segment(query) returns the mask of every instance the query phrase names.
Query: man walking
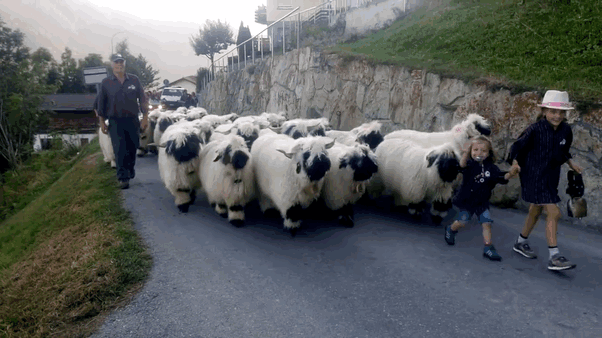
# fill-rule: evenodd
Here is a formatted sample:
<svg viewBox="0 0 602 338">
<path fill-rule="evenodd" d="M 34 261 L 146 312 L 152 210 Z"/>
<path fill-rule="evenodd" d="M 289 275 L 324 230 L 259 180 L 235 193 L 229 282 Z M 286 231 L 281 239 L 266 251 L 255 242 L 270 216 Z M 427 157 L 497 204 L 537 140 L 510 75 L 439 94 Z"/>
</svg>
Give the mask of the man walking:
<svg viewBox="0 0 602 338">
<path fill-rule="evenodd" d="M 139 131 L 146 129 L 148 125 L 148 99 L 138 78 L 132 74 L 125 73 L 125 60 L 121 54 L 114 54 L 112 58 L 112 64 L 113 74 L 103 80 L 98 98 L 98 115 L 102 132 L 110 135 L 117 165 L 117 178 L 122 189 L 127 189 L 129 185 L 129 180 L 135 178 L 135 171 L 136 151 L 139 146 Z M 140 121 L 138 115 L 141 110 L 144 118 Z M 105 119 L 109 119 L 109 126 L 105 124 Z"/>
</svg>

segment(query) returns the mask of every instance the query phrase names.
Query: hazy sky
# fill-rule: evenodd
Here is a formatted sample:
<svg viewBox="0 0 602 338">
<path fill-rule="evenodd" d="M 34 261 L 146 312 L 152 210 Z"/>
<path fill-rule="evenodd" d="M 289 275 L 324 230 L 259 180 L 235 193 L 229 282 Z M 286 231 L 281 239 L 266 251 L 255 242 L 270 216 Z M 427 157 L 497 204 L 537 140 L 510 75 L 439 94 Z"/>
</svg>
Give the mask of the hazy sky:
<svg viewBox="0 0 602 338">
<path fill-rule="evenodd" d="M 148 19 L 185 22 L 198 23 L 200 28 L 205 23 L 206 19 L 226 21 L 230 24 L 236 38 L 236 36 L 241 21 L 250 28 L 251 33 L 255 35 L 267 26 L 255 23 L 255 11 L 259 5 L 267 5 L 267 0 L 200 0 L 195 1 L 185 0 L 164 0 L 159 2 L 128 0 L 86 0 L 100 7 L 104 7 L 125 12 L 143 19 Z"/>
</svg>

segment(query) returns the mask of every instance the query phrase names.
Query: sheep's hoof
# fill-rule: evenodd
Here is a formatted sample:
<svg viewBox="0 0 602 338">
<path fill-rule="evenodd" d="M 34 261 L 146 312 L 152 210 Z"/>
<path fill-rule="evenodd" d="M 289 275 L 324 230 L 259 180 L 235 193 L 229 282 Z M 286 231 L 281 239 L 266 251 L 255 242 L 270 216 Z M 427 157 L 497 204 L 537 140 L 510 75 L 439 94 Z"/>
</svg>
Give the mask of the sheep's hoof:
<svg viewBox="0 0 602 338">
<path fill-rule="evenodd" d="M 244 224 L 244 220 L 236 219 L 228 221 L 234 226 L 238 228 L 242 227 Z"/>
<path fill-rule="evenodd" d="M 189 204 L 194 204 L 194 203 L 196 199 L 196 191 L 193 189 L 189 195 L 190 196 L 190 200 Z"/>
<path fill-rule="evenodd" d="M 443 217 L 442 217 L 438 215 L 431 215 L 431 219 L 434 224 L 439 225 L 440 225 L 443 220 Z"/>
<path fill-rule="evenodd" d="M 177 206 L 179 211 L 182 213 L 187 213 L 189 209 L 190 205 L 189 203 L 185 203 Z"/>
<path fill-rule="evenodd" d="M 350 228 L 354 226 L 354 221 L 352 217 L 348 215 L 342 215 L 338 217 L 338 220 L 339 224 L 344 226 Z"/>
</svg>

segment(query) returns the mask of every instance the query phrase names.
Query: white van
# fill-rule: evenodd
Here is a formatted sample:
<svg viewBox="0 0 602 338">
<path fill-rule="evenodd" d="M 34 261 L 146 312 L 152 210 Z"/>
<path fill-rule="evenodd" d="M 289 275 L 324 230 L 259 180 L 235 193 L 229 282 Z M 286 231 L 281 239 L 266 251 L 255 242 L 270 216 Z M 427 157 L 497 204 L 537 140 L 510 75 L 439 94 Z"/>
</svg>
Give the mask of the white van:
<svg viewBox="0 0 602 338">
<path fill-rule="evenodd" d="M 184 94 L 185 89 L 181 87 L 165 87 L 161 93 L 160 100 L 162 108 L 167 109 L 176 109 L 185 105 L 185 101 L 181 100 Z"/>
</svg>

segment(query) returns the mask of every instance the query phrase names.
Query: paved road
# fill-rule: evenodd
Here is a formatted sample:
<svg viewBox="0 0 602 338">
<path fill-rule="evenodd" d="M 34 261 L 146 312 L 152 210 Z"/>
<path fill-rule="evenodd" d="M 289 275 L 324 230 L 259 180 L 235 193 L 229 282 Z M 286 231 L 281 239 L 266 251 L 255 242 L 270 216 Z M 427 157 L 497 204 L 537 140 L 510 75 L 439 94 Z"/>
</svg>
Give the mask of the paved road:
<svg viewBox="0 0 602 338">
<path fill-rule="evenodd" d="M 542 256 L 536 260 L 528 260 L 512 252 L 511 247 L 523 221 L 524 213 L 494 208 L 494 242 L 503 258 L 503 262 L 490 262 L 482 256 L 481 230 L 476 224 L 458 235 L 456 245 L 450 248 L 443 240 L 443 228 L 404 219 L 382 207 L 359 206 L 356 210 L 356 226 L 351 229 L 340 227 L 334 222 L 312 220 L 293 238 L 282 230 L 280 219 L 262 217 L 257 209 L 247 213 L 247 226 L 239 229 L 232 227 L 212 210 L 201 195 L 188 214 L 178 214 L 171 196 L 161 183 L 155 156 L 138 159 L 136 177 L 124 194 L 126 207 L 131 210 L 137 229 L 148 244 L 154 259 L 154 266 L 147 284 L 129 305 L 112 313 L 95 337 L 484 337 L 602 337 L 602 235 L 564 226 L 559 231 L 560 250 L 579 265 L 573 270 L 559 273 L 546 270 L 548 256 L 542 222 L 531 237 L 532 247 Z"/>
</svg>

